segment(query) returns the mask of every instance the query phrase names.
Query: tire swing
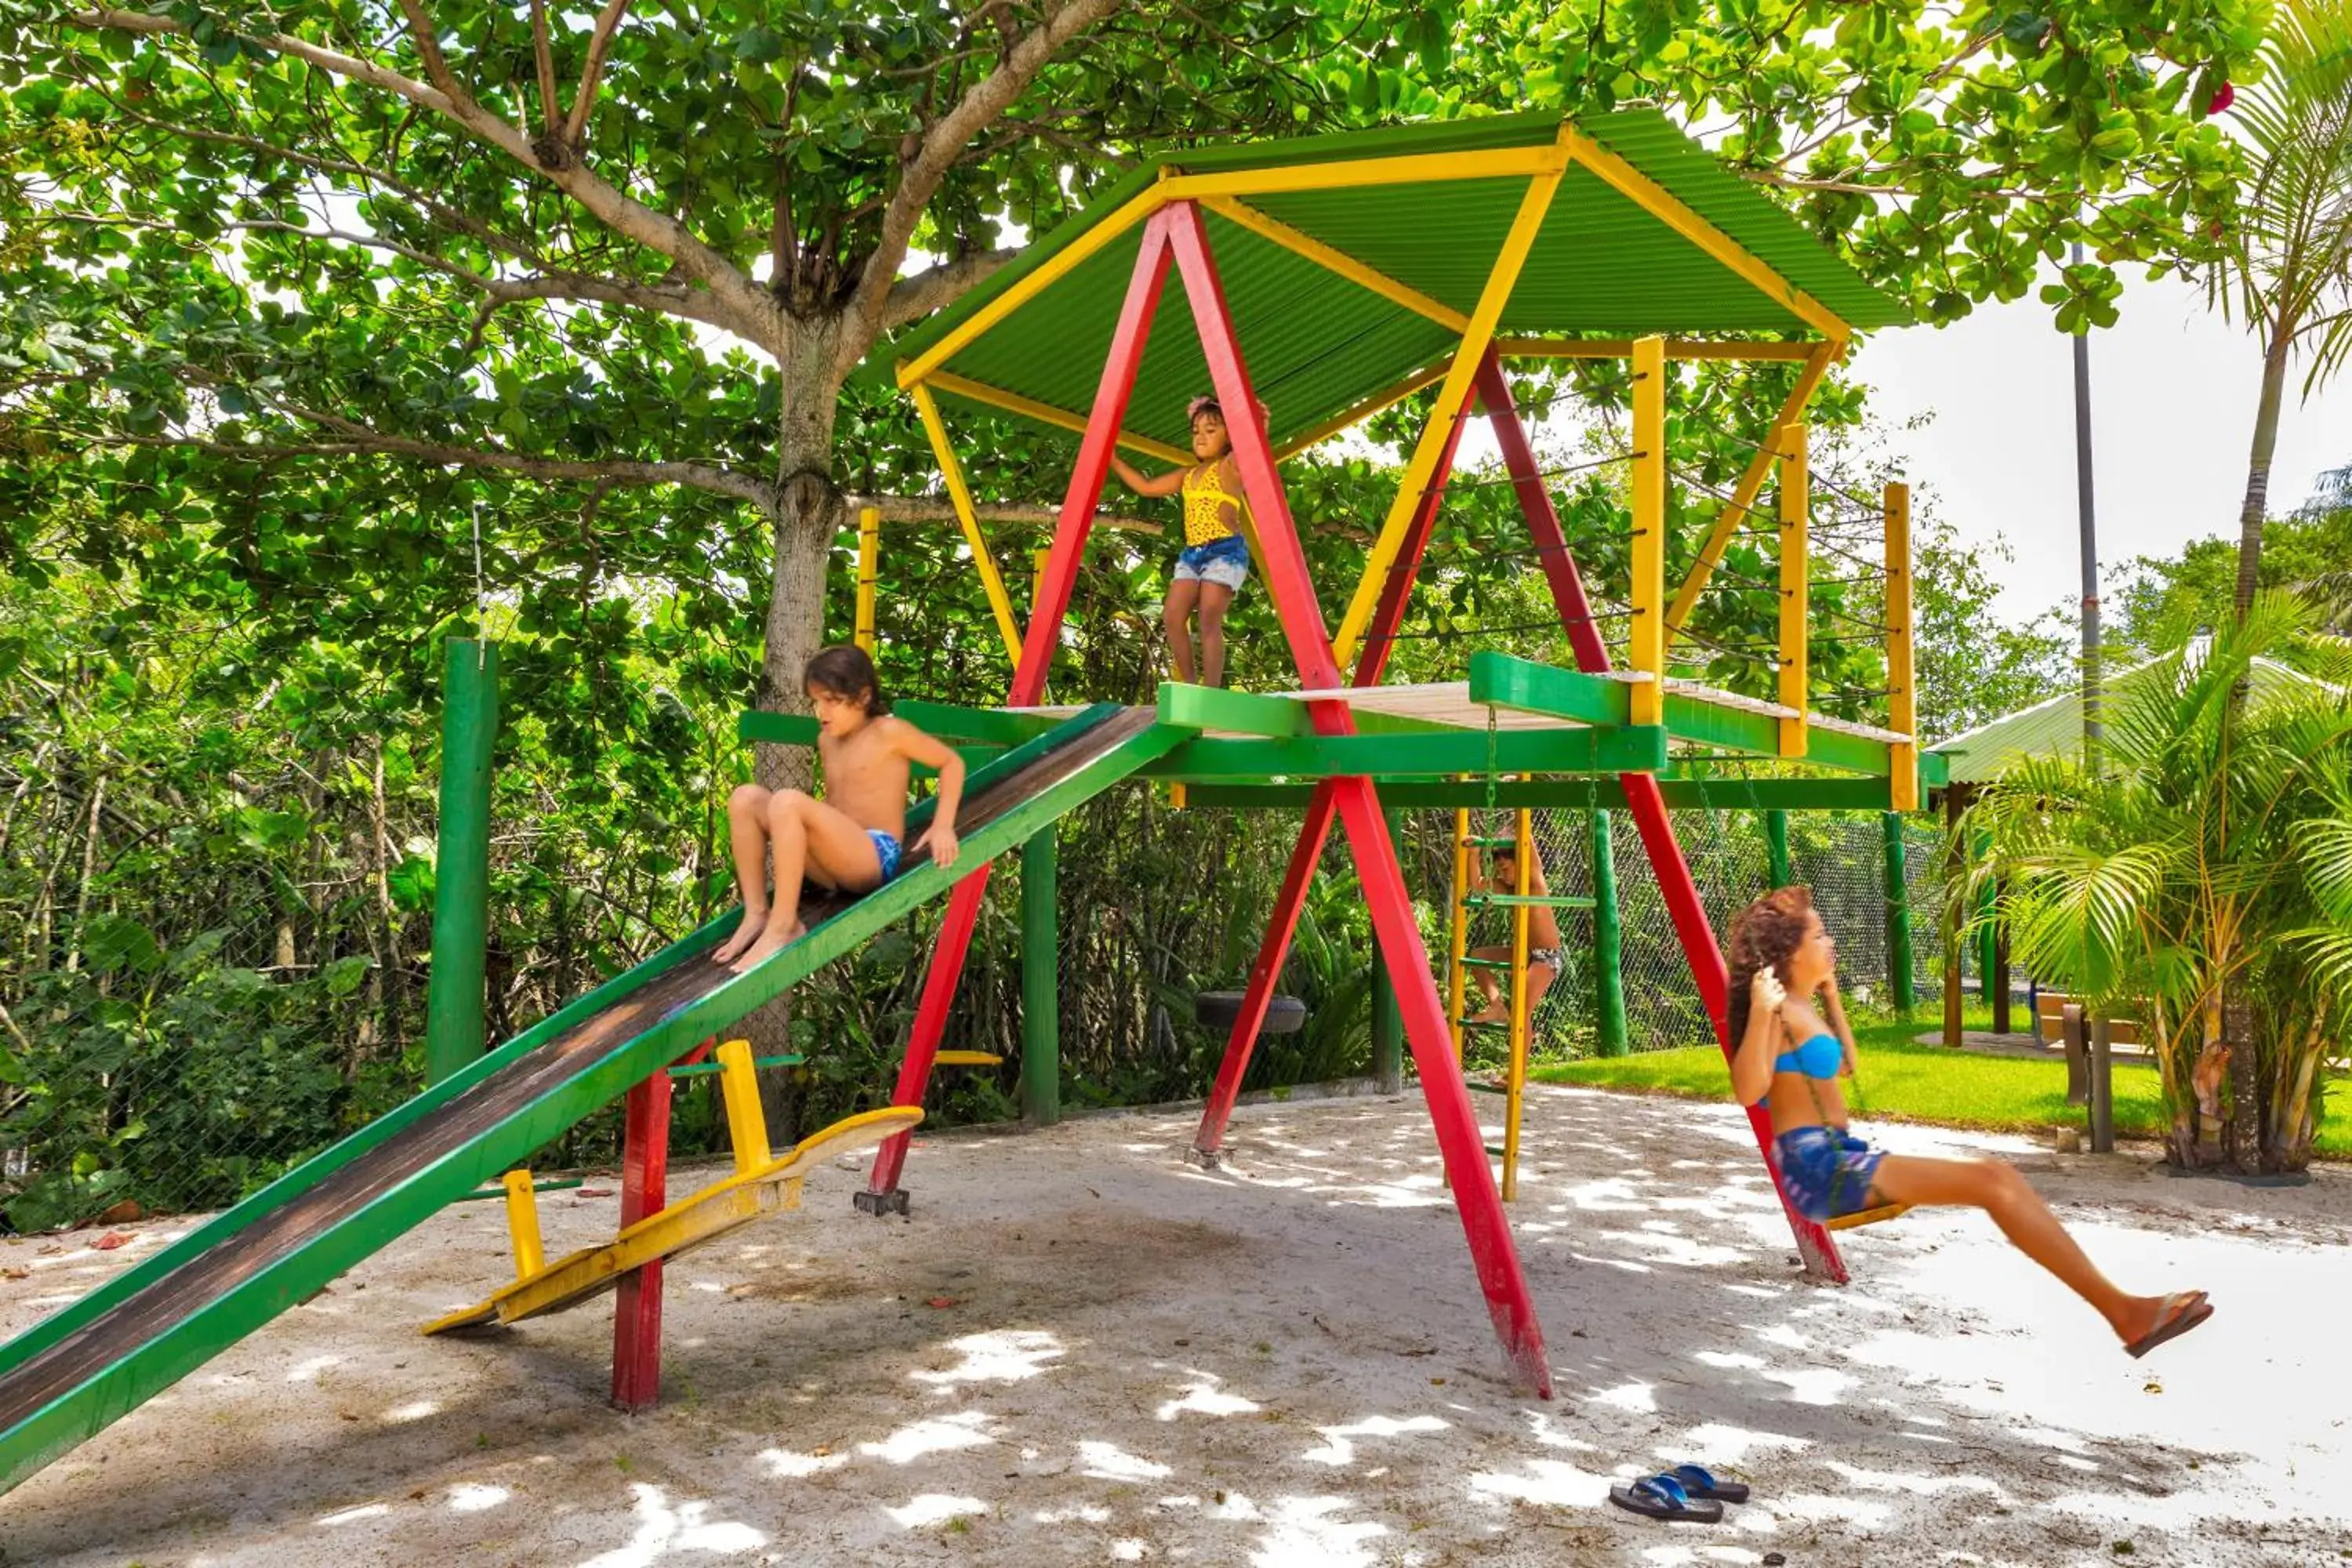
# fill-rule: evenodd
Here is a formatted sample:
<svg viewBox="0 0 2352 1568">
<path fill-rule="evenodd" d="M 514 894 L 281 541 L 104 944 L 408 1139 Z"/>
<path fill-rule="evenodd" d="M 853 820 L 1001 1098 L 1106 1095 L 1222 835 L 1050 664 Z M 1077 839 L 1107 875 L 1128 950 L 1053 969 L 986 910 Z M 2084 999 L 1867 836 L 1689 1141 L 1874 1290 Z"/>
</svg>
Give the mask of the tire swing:
<svg viewBox="0 0 2352 1568">
<path fill-rule="evenodd" d="M 1205 992 L 1195 994 L 1193 1011 L 1197 1025 L 1229 1036 L 1242 1015 L 1246 994 L 1241 992 Z M 1270 1036 L 1297 1033 L 1305 1026 L 1308 1012 L 1299 997 L 1278 994 L 1270 997 L 1257 1036 L 1260 1040 Z"/>
</svg>

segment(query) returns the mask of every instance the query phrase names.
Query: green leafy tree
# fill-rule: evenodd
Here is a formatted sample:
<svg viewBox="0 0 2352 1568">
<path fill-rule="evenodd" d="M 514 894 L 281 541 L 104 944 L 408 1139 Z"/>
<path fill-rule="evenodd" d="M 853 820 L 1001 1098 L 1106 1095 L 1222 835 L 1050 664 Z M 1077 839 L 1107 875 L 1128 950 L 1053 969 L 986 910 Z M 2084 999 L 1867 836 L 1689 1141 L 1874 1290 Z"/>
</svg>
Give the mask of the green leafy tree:
<svg viewBox="0 0 2352 1568">
<path fill-rule="evenodd" d="M 2218 626 L 2234 616 L 2241 542 L 2218 537 L 2190 542 L 2177 557 L 2137 557 L 2121 573 L 2118 639 L 2143 649 L 2165 647 L 2193 632 Z M 2257 580 L 2262 587 L 2291 589 L 2305 596 L 2326 626 L 2340 634 L 2352 633 L 2352 497 L 2325 482 L 2306 505 L 2293 514 L 2272 518 L 2264 525 Z"/>
<path fill-rule="evenodd" d="M 498 474 L 595 496 L 644 486 L 725 500 L 681 507 L 704 541 L 739 532 L 744 510 L 775 530 L 765 568 L 766 696 L 797 702 L 796 671 L 821 637 L 827 557 L 845 516 L 836 444 L 845 378 L 885 333 L 940 306 L 1004 259 L 1001 226 L 1049 226 L 1119 168 L 1126 147 L 1344 122 L 1365 96 L 1349 84 L 1414 38 L 1443 37 L 1442 11 L 1391 26 L 1363 7 L 1141 7 L 1098 0 L 952 8 L 604 7 L 596 16 L 411 0 L 393 7 L 92 9 L 9 0 L 0 9 L 9 134 L 7 244 L 30 288 L 14 298 L 0 377 L 41 402 L 16 438 L 34 451 L 177 445 L 267 487 L 286 473 L 390 460 L 439 473 Z M 915 247 L 936 259 L 902 277 Z"/>
<path fill-rule="evenodd" d="M 2136 1018 L 2152 1039 L 2171 1121 L 2168 1153 L 2177 1164 L 2273 1171 L 2303 1167 L 2322 1108 L 2323 1068 L 2352 1008 L 2352 709 L 2341 686 L 2291 679 L 2248 689 L 2256 660 L 2297 651 L 2339 678 L 2352 668 L 2352 646 L 2311 631 L 2306 612 L 2287 595 L 2264 593 L 2248 616 L 2161 658 L 2111 701 L 2096 767 L 2071 755 L 2024 759 L 1989 786 L 1960 825 L 1963 843 L 1981 836 L 1995 850 L 1958 898 L 1998 878 L 2019 961 L 2110 1016 Z"/>
<path fill-rule="evenodd" d="M 2266 76 L 2246 97 L 2240 113 L 2251 164 L 2238 218 L 2225 232 L 2221 254 L 2210 274 L 2210 297 L 2225 312 L 2234 308 L 2261 342 L 2263 372 L 2240 520 L 2233 609 L 2242 618 L 2260 585 L 2270 474 L 2288 370 L 2298 353 L 2306 358 L 2304 396 L 2329 380 L 2352 354 L 2352 6 L 2344 0 L 2284 0 L 2265 50 Z"/>
</svg>

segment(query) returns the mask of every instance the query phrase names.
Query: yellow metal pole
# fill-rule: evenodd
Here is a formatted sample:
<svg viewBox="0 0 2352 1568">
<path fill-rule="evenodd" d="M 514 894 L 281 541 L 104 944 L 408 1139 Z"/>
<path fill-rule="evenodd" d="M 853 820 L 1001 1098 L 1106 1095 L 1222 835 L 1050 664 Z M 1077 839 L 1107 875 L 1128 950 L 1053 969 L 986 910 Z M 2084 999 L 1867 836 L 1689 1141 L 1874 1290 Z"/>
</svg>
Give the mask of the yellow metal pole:
<svg viewBox="0 0 2352 1568">
<path fill-rule="evenodd" d="M 929 388 L 918 384 L 909 389 L 942 472 L 958 521 L 971 552 L 1010 660 L 1017 667 L 1021 655 L 1023 639 L 1004 585 L 982 532 L 974 506 Z"/>
<path fill-rule="evenodd" d="M 1231 197 L 1210 196 L 1199 204 L 1237 226 L 1307 258 L 1387 300 L 1459 333 L 1468 330 L 1468 316 L 1422 293 L 1341 251 Z"/>
<path fill-rule="evenodd" d="M 876 597 L 878 553 L 879 509 L 869 507 L 860 509 L 855 640 L 857 647 L 871 656 L 876 647 Z"/>
<path fill-rule="evenodd" d="M 1844 321 L 1629 163 L 1570 125 L 1563 127 L 1563 140 L 1578 164 L 1589 170 L 1739 277 L 1773 303 L 1787 310 L 1824 336 L 1843 340 L 1852 331 Z"/>
<path fill-rule="evenodd" d="M 1801 758 L 1808 752 L 1809 664 L 1809 464 L 1806 426 L 1800 423 L 1781 426 L 1777 443 L 1780 447 L 1778 658 L 1779 702 L 1796 712 L 1779 721 L 1779 752 L 1782 757 Z"/>
<path fill-rule="evenodd" d="M 1557 177 L 1569 164 L 1559 140 L 1550 142 L 1517 148 L 1348 160 L 1165 177 L 1155 187 L 1164 201 L 1200 200 L 1213 196 L 1239 197 L 1276 193 L 1444 183 L 1465 179 Z"/>
<path fill-rule="evenodd" d="M 1529 1003 L 1527 968 L 1532 909 L 1524 900 L 1514 907 L 1511 978 L 1511 1017 L 1506 1087 L 1506 1119 L 1501 1193 L 1504 1202 L 1515 1201 L 1529 1039 Z M 1517 895 L 1523 900 L 1532 895 L 1533 847 L 1531 810 L 1522 808 L 1516 813 Z"/>
<path fill-rule="evenodd" d="M 734 1166 L 739 1176 L 770 1163 L 772 1156 L 750 1041 L 739 1038 L 723 1043 L 716 1053 L 721 1068 L 722 1098 L 731 1137 Z"/>
<path fill-rule="evenodd" d="M 1466 988 L 1467 911 L 1465 900 L 1468 889 L 1471 815 L 1467 809 L 1456 809 L 1454 847 L 1450 905 L 1448 1013 L 1454 1058 L 1458 1065 L 1464 1056 L 1465 1033 L 1462 1021 L 1465 1015 Z"/>
<path fill-rule="evenodd" d="M 954 355 L 1171 199 L 1164 180 L 1150 186 L 1011 284 L 913 362 L 900 364 L 895 373 L 900 388 L 910 389 L 923 382 Z"/>
<path fill-rule="evenodd" d="M 1061 428 L 1084 435 L 1089 423 L 1083 416 L 1012 392 L 943 371 L 935 371 L 920 384 L 936 391 L 951 394 L 977 403 L 1022 415 Z M 1190 450 L 1123 430 L 1115 437 L 1118 446 L 1189 468 L 1196 460 Z"/>
<path fill-rule="evenodd" d="M 1886 659 L 1890 691 L 1888 728 L 1907 739 L 1889 746 L 1890 809 L 1903 813 L 1919 809 L 1916 738 L 1917 710 L 1914 667 L 1914 616 L 1910 529 L 1910 500 L 1907 483 L 1889 482 L 1884 489 L 1885 602 L 1888 626 Z"/>
<path fill-rule="evenodd" d="M 1375 611 L 1380 594 L 1421 500 L 1449 442 L 1450 421 L 1463 416 L 1468 392 L 1559 184 L 1564 160 L 1559 168 L 1531 179 L 1435 401 L 1433 412 L 1407 466 L 1391 511 L 1366 561 L 1363 573 L 1334 644 L 1334 658 L 1342 668 L 1351 663 L 1357 644 Z"/>
<path fill-rule="evenodd" d="M 1629 689 L 1629 721 L 1640 725 L 1659 725 L 1664 721 L 1664 592 L 1666 471 L 1666 375 L 1663 340 L 1646 336 L 1633 344 L 1633 425 L 1631 580 L 1627 664 L 1633 671 L 1649 676 Z"/>
<path fill-rule="evenodd" d="M 1666 634 L 1669 644 L 1686 622 L 1734 533 L 1749 522 L 1757 500 L 1774 464 L 1776 443 L 1769 439 L 1754 456 L 1704 541 L 1666 615 Z M 1798 420 L 1831 365 L 1843 355 L 1846 343 L 1843 338 L 1808 347 L 1804 367 L 1774 420 L 1774 429 Z"/>
<path fill-rule="evenodd" d="M 519 1279 L 530 1279 L 544 1268 L 543 1246 L 532 1175 L 527 1168 L 504 1173 L 505 1205 Z"/>
</svg>

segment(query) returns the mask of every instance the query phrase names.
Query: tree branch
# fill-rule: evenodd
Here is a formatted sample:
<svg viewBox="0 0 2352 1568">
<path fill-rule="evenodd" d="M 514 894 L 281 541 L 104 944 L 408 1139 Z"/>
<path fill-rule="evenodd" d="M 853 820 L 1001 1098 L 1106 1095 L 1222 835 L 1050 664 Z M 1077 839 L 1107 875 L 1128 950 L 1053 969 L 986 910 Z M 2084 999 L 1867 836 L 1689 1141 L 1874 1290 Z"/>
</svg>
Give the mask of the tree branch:
<svg viewBox="0 0 2352 1568">
<path fill-rule="evenodd" d="M 565 146 L 576 153 L 580 147 L 612 41 L 626 10 L 628 0 L 608 0 L 592 32 L 586 63 L 564 131 Z"/>
<path fill-rule="evenodd" d="M 92 439 L 95 446 L 127 446 L 188 450 L 235 461 L 254 463 L 314 457 L 384 456 L 429 464 L 509 473 L 541 480 L 638 486 L 677 485 L 751 503 L 772 517 L 782 507 L 783 488 L 721 465 L 692 461 L 570 460 L 425 442 L 373 431 L 340 418 L 332 423 L 345 433 L 336 439 L 288 442 L 225 443 L 197 437 L 148 436 L 111 431 Z"/>
<path fill-rule="evenodd" d="M 545 0 L 530 0 L 530 13 L 533 38 L 535 67 L 539 88 L 541 113 L 541 126 L 542 137 L 553 136 L 557 132 L 562 112 L 555 79 L 555 70 Z"/>
<path fill-rule="evenodd" d="M 460 113 L 489 117 L 462 84 L 458 82 L 441 50 L 434 26 L 420 0 L 396 0 L 407 22 L 428 79 Z"/>
<path fill-rule="evenodd" d="M 726 330 L 762 347 L 780 360 L 787 357 L 788 321 L 780 307 L 750 277 L 671 217 L 629 197 L 574 160 L 557 167 L 539 157 L 520 131 L 466 97 L 433 45 L 426 64 L 457 93 L 299 37 L 272 34 L 250 38 L 259 47 L 304 60 L 334 76 L 379 89 L 446 117 L 476 138 L 544 176 L 614 232 L 667 257 L 712 292 L 715 309 L 726 311 Z M 110 9 L 69 14 L 79 26 L 142 34 L 187 36 L 192 29 L 172 16 Z M 424 38 L 431 36 L 415 0 L 401 0 Z M 1117 0 L 1073 0 L 1073 5 L 1108 5 Z"/>
<path fill-rule="evenodd" d="M 844 504 L 851 512 L 868 507 L 877 510 L 886 522 L 955 521 L 957 515 L 950 499 L 945 496 L 906 497 L 885 495 L 845 494 Z M 1059 523 L 1058 508 L 1001 504 L 974 506 L 974 515 L 979 521 L 1054 528 Z M 1093 521 L 1092 527 L 1157 537 L 1165 533 L 1164 524 L 1143 519 L 1098 513 Z"/>
<path fill-rule="evenodd" d="M 919 217 L 968 143 L 984 128 L 1006 112 L 1065 43 L 1115 9 L 1121 0 L 1066 0 L 1007 51 L 995 70 L 971 88 L 950 111 L 931 126 L 904 170 L 882 217 L 880 238 L 866 264 L 837 347 L 836 374 L 844 375 L 861 360 L 881 331 L 891 290 Z"/>
<path fill-rule="evenodd" d="M 888 331 L 922 318 L 947 305 L 1019 254 L 1017 248 L 966 254 L 909 278 L 896 280 L 889 291 L 882 317 L 882 331 Z"/>
</svg>

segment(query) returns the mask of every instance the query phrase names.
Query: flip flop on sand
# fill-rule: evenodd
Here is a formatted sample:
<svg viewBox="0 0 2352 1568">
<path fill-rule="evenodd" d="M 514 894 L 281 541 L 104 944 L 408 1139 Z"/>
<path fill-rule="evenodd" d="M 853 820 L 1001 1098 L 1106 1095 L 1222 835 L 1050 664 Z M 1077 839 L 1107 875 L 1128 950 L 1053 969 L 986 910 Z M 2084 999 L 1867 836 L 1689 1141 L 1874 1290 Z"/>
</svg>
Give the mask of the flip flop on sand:
<svg viewBox="0 0 2352 1568">
<path fill-rule="evenodd" d="M 2197 1327 L 2212 1315 L 2213 1310 L 2201 1289 L 2166 1296 L 2156 1325 L 2146 1334 L 2126 1346 L 2127 1353 L 2135 1358 L 2142 1357 L 2156 1347 Z"/>
<path fill-rule="evenodd" d="M 1694 1501 L 1673 1475 L 1663 1473 L 1610 1489 L 1611 1502 L 1636 1514 L 1665 1521 L 1713 1523 L 1723 1521 L 1723 1503 L 1709 1500 Z"/>
<path fill-rule="evenodd" d="M 1718 1479 L 1704 1468 L 1694 1463 L 1685 1463 L 1664 1473 L 1679 1484 L 1689 1498 L 1699 1500 L 1710 1500 L 1735 1504 L 1746 1503 L 1749 1500 L 1750 1489 L 1747 1483 Z"/>
</svg>

